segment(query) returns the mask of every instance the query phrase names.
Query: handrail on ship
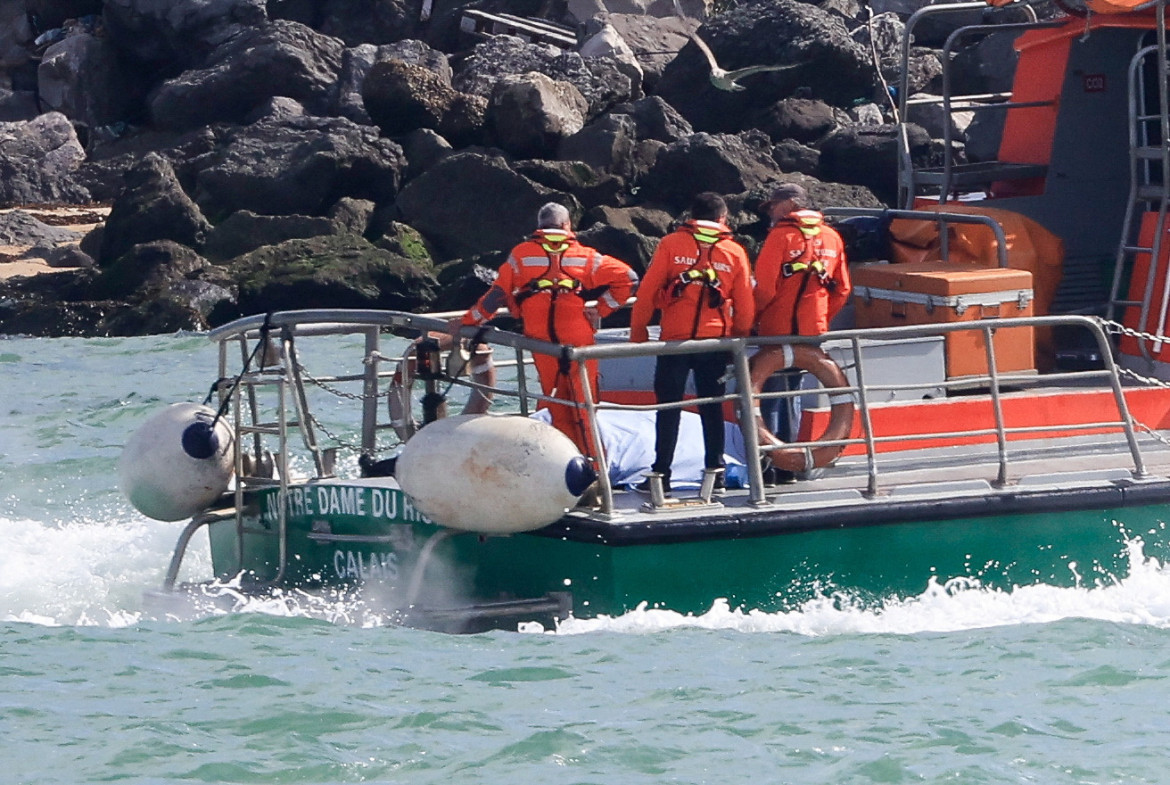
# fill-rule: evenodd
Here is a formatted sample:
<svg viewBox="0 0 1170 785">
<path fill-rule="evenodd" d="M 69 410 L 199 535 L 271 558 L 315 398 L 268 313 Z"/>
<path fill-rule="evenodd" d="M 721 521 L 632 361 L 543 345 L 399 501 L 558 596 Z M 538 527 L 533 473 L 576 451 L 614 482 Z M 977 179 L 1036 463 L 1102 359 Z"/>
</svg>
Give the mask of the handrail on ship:
<svg viewBox="0 0 1170 785">
<path fill-rule="evenodd" d="M 1064 431 L 1115 428 L 1124 433 L 1133 464 L 1134 477 L 1145 477 L 1146 471 L 1109 341 L 1098 319 L 1076 315 L 990 319 L 973 322 L 856 329 L 829 332 L 819 336 L 782 336 L 712 339 L 678 342 L 650 342 L 643 344 L 600 344 L 569 349 L 569 360 L 606 359 L 616 357 L 634 357 L 647 354 L 725 351 L 733 353 L 737 390 L 746 392 L 714 399 L 689 399 L 686 404 L 742 398 L 751 412 L 761 399 L 798 397 L 809 390 L 752 394 L 746 358 L 755 347 L 798 344 L 820 345 L 833 340 L 849 340 L 860 383 L 839 389 L 857 396 L 862 436 L 834 441 L 788 442 L 784 448 L 800 448 L 828 445 L 864 445 L 867 464 L 867 496 L 877 495 L 878 486 L 877 444 L 920 441 L 931 438 L 995 434 L 998 452 L 996 486 L 1008 482 L 1007 436 L 1052 431 L 1052 426 L 1006 426 L 1000 397 L 1005 380 L 997 370 L 993 337 L 997 330 L 1018 327 L 1078 327 L 1089 330 L 1105 363 L 1102 369 L 1055 374 L 1013 373 L 1008 380 L 1013 387 L 1031 383 L 1103 380 L 1111 390 L 1119 418 L 1088 423 L 1070 423 L 1062 427 Z M 859 341 L 927 337 L 975 330 L 981 332 L 986 352 L 988 374 L 964 377 L 961 381 L 946 380 L 931 386 L 954 387 L 986 386 L 990 395 L 995 425 L 993 429 L 907 435 L 876 435 L 869 417 L 873 393 L 904 389 L 906 385 L 865 385 L 865 359 Z M 766 504 L 758 460 L 751 448 L 764 452 L 773 448 L 758 445 L 753 418 L 740 418 L 748 454 L 747 463 L 752 504 Z M 592 404 L 598 408 L 630 408 L 614 404 Z M 664 408 L 654 405 L 639 408 Z"/>
<path fill-rule="evenodd" d="M 1116 429 L 1124 434 L 1136 477 L 1144 477 L 1146 472 L 1108 337 L 1098 318 L 1067 315 L 994 319 L 972 322 L 842 330 L 811 337 L 783 336 L 707 339 L 677 342 L 611 343 L 566 347 L 489 327 L 481 337 L 488 345 L 511 348 L 520 360 L 515 389 L 487 387 L 465 378 L 450 380 L 452 384 L 516 398 L 524 414 L 532 401 L 556 402 L 581 408 L 587 413 L 595 444 L 602 445 L 596 412 L 600 409 L 651 410 L 694 406 L 698 403 L 736 401 L 740 412 L 753 412 L 763 399 L 788 399 L 811 393 L 807 390 L 752 393 L 748 357 L 761 347 L 846 341 L 851 348 L 858 382 L 839 391 L 853 394 L 858 405 L 861 435 L 835 441 L 788 442 L 784 449 L 831 445 L 863 445 L 866 464 L 866 496 L 875 496 L 879 490 L 878 445 L 967 436 L 994 436 L 997 451 L 995 484 L 1000 487 L 1009 480 L 1008 438 L 1052 432 L 1055 426 L 1010 426 L 1005 423 L 1000 394 L 1006 382 L 1015 387 L 1053 382 L 1096 381 L 1113 392 L 1117 418 L 1059 426 L 1062 431 Z M 908 385 L 867 384 L 861 340 L 888 340 L 938 336 L 973 330 L 980 332 L 985 346 L 987 374 L 932 383 L 931 387 L 986 387 L 990 398 L 994 427 L 908 435 L 876 434 L 869 415 L 877 393 L 907 389 Z M 551 398 L 529 388 L 531 376 L 524 375 L 524 357 L 538 352 L 579 361 L 582 375 L 586 373 L 584 361 L 715 351 L 730 352 L 736 390 L 715 399 L 691 399 L 673 404 L 626 405 L 587 398 L 582 402 Z M 232 394 L 238 419 L 257 411 L 251 396 L 242 407 L 240 397 L 266 385 L 306 384 L 361 382 L 363 403 L 362 450 L 375 453 L 377 430 L 388 428 L 378 404 L 377 390 L 390 379 L 402 358 L 383 357 L 378 350 L 378 336 L 384 329 L 409 334 L 444 331 L 448 322 L 440 317 L 382 311 L 341 311 L 317 310 L 272 313 L 268 326 L 291 340 L 310 336 L 365 333 L 366 370 L 361 374 L 313 377 L 267 371 L 245 374 Z M 1105 365 L 1102 369 L 1051 374 L 1014 373 L 1006 380 L 997 370 L 993 338 L 997 330 L 1022 327 L 1072 327 L 1090 331 Z M 750 505 L 767 506 L 759 457 L 776 447 L 758 444 L 754 416 L 739 418 L 745 441 Z M 259 337 L 265 316 L 243 318 L 211 332 L 212 339 L 221 342 L 221 379 L 229 378 L 223 346 L 235 340 L 244 344 Z M 599 454 L 600 516 L 615 515 L 614 490 L 609 483 L 607 459 Z M 276 424 L 282 444 L 288 444 L 289 428 L 303 424 L 281 417 Z M 295 403 L 307 410 L 295 412 L 311 423 L 306 400 L 293 393 Z M 278 482 L 287 492 L 287 471 L 281 471 Z M 466 328 L 463 335 L 469 338 L 478 330 Z M 386 362 L 393 370 L 378 367 Z"/>
</svg>

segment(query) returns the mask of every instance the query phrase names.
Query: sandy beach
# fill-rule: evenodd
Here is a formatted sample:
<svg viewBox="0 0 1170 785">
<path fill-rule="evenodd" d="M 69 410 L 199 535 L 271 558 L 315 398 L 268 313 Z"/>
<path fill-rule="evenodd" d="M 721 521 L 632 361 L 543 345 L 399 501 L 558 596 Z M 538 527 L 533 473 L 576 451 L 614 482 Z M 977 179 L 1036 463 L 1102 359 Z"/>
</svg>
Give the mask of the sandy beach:
<svg viewBox="0 0 1170 785">
<path fill-rule="evenodd" d="M 0 209 L 0 216 L 15 212 L 22 212 L 46 225 L 79 233 L 76 241 L 63 243 L 58 245 L 76 245 L 83 236 L 105 220 L 110 211 L 109 205 L 43 205 Z M 19 276 L 28 276 L 76 268 L 52 267 L 42 258 L 24 255 L 38 243 L 30 242 L 26 244 L 0 244 L 0 281 Z"/>
</svg>

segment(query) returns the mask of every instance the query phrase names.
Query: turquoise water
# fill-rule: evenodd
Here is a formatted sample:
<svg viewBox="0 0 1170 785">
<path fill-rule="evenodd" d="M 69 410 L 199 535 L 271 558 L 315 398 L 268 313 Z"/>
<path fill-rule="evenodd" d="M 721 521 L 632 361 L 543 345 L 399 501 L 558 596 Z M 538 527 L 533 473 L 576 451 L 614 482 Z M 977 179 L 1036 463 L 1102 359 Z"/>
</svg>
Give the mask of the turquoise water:
<svg viewBox="0 0 1170 785">
<path fill-rule="evenodd" d="M 645 609 L 614 619 L 571 621 L 560 628 L 456 637 L 388 626 L 360 606 L 289 596 L 180 621 L 145 613 L 143 594 L 159 586 L 181 525 L 150 522 L 131 510 L 115 489 L 119 446 L 143 419 L 166 402 L 202 399 L 214 375 L 214 354 L 203 336 L 174 336 L 123 340 L 0 340 L 0 373 L 5 381 L 0 435 L 0 784 L 149 783 L 735 783 L 1158 783 L 1170 781 L 1164 749 L 1170 730 L 1170 574 L 1133 547 L 1133 574 L 1121 584 L 1072 588 L 1033 586 L 1006 592 L 971 586 L 933 587 L 923 595 L 862 610 L 837 597 L 815 601 L 787 614 L 742 614 L 718 604 L 698 618 Z M 196 541 L 190 572 L 210 568 Z"/>
</svg>

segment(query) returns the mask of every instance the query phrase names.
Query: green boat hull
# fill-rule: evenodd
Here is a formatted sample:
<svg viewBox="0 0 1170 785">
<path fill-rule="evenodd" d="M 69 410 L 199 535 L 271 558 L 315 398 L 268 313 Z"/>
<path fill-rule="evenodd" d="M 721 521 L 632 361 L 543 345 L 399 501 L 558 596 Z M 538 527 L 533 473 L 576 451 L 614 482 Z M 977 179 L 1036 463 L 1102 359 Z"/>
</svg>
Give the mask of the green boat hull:
<svg viewBox="0 0 1170 785">
<path fill-rule="evenodd" d="M 332 493 L 336 502 L 307 508 L 289 504 L 283 571 L 279 517 L 273 513 L 274 491 L 261 493 L 250 506 L 270 513 L 243 518 L 242 530 L 231 520 L 210 524 L 213 564 L 217 577 L 226 581 L 242 573 L 255 584 L 312 589 L 357 588 L 392 605 L 454 608 L 471 604 L 514 601 L 568 593 L 574 616 L 618 615 L 642 605 L 693 614 L 706 612 L 720 597 L 739 610 L 787 610 L 815 597 L 840 596 L 861 604 L 920 594 L 933 582 L 967 579 L 998 590 L 1033 584 L 1068 586 L 1116 582 L 1128 575 L 1135 543 L 1143 556 L 1165 561 L 1170 551 L 1165 525 L 1169 508 L 1160 503 L 1108 509 L 1044 511 L 867 524 L 863 521 L 754 536 L 742 522 L 667 541 L 606 541 L 587 529 L 575 533 L 571 519 L 537 532 L 498 536 L 456 533 L 431 525 L 397 489 L 339 486 L 350 507 L 336 504 L 337 491 L 312 490 L 322 499 Z"/>
</svg>

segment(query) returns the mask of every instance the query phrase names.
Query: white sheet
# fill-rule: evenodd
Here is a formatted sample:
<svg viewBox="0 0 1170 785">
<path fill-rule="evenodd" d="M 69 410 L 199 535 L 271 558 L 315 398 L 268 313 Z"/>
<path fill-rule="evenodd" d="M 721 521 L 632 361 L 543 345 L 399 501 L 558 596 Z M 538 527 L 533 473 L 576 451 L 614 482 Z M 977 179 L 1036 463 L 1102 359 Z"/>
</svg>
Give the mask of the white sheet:
<svg viewBox="0 0 1170 785">
<path fill-rule="evenodd" d="M 609 463 L 610 483 L 616 486 L 634 484 L 641 480 L 652 464 L 655 452 L 655 413 L 647 411 L 620 411 L 600 409 L 598 422 L 603 444 Z M 698 486 L 701 481 L 704 464 L 704 449 L 700 418 L 695 412 L 682 411 L 679 436 L 671 469 L 671 485 L 679 487 Z M 738 424 L 725 422 L 725 449 L 724 460 L 727 468 L 725 478 L 729 487 L 742 487 L 746 481 L 744 440 Z M 546 422 L 550 420 L 547 410 L 542 409 L 531 415 Z"/>
</svg>

